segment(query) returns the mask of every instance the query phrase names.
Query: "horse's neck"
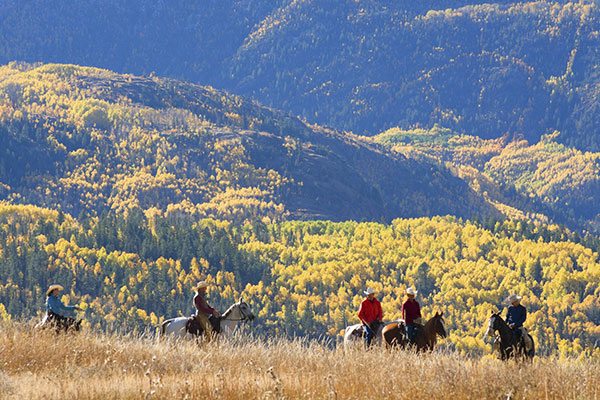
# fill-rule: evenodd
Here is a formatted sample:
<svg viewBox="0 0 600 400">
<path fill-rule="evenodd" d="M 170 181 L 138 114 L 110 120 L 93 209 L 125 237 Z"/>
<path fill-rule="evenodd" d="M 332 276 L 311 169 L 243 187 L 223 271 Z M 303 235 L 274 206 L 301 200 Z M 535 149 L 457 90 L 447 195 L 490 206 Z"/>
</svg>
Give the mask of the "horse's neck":
<svg viewBox="0 0 600 400">
<path fill-rule="evenodd" d="M 239 312 L 236 313 L 235 309 L 231 306 L 223 315 L 223 316 L 220 320 L 220 326 L 222 332 L 230 332 L 234 330 L 240 320 L 241 316 L 236 318 L 236 314 L 239 314 Z"/>
<path fill-rule="evenodd" d="M 424 330 L 425 334 L 429 337 L 432 335 L 435 336 L 435 317 L 427 321 L 424 326 Z"/>
<path fill-rule="evenodd" d="M 503 319 L 502 319 L 499 315 L 495 317 L 497 318 L 500 325 L 498 330 L 500 334 L 500 336 L 503 342 L 507 341 L 508 343 L 512 337 L 512 331 L 511 329 Z"/>
<path fill-rule="evenodd" d="M 424 332 L 427 343 L 431 345 L 435 344 L 436 340 L 436 332 L 435 328 L 436 322 L 436 318 L 434 317 L 429 320 L 424 326 Z"/>
</svg>

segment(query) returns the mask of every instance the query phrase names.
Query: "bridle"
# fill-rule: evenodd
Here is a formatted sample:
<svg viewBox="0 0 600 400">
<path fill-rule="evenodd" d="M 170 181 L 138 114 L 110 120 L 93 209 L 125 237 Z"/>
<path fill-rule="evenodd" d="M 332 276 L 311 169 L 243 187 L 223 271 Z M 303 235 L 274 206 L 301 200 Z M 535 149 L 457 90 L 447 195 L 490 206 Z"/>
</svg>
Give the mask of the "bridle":
<svg viewBox="0 0 600 400">
<path fill-rule="evenodd" d="M 252 320 L 253 316 L 250 311 L 250 315 L 246 314 L 241 306 L 241 305 L 246 303 L 239 302 L 241 303 L 237 303 L 228 310 L 222 317 L 223 320 L 231 321 L 236 322 L 244 322 L 244 323 Z M 238 309 L 240 314 L 241 314 L 241 318 L 237 319 L 231 319 L 227 317 L 232 311 L 234 307 Z"/>
</svg>

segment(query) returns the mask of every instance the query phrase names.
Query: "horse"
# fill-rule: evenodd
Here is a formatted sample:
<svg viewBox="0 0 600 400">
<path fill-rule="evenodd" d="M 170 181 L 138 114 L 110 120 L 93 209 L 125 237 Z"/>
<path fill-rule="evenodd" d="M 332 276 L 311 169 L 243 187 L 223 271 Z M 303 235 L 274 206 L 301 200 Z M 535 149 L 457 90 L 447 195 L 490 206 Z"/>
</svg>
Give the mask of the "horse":
<svg viewBox="0 0 600 400">
<path fill-rule="evenodd" d="M 436 312 L 435 316 L 426 322 L 417 332 L 414 345 L 418 351 L 428 350 L 433 351 L 437 342 L 437 335 L 443 338 L 448 336 L 443 324 L 443 313 Z M 384 327 L 382 334 L 386 347 L 391 348 L 397 347 L 406 348 L 413 344 L 409 342 L 403 323 L 395 322 Z"/>
<path fill-rule="evenodd" d="M 220 329 L 217 331 L 226 336 L 230 336 L 240 322 L 245 322 L 254 320 L 255 317 L 247 303 L 240 299 L 239 301 L 231 306 L 224 312 L 222 316 L 218 317 L 218 321 Z M 187 328 L 189 317 L 177 317 L 175 318 L 167 319 L 160 325 L 160 336 L 164 336 L 171 335 L 176 338 L 191 337 L 197 337 L 198 335 L 190 332 Z"/>
<path fill-rule="evenodd" d="M 73 318 L 69 317 L 65 317 L 54 313 L 49 310 L 44 316 L 40 322 L 36 324 L 35 328 L 40 329 L 52 328 L 56 330 L 57 333 L 73 331 L 78 332 L 81 330 L 81 326 L 82 320 L 77 320 Z"/>
<path fill-rule="evenodd" d="M 526 349 L 525 341 L 523 337 L 517 341 L 513 331 L 501 316 L 499 312 L 492 312 L 492 314 L 488 321 L 488 324 L 485 335 L 495 338 L 494 339 L 493 349 L 499 351 L 499 358 L 502 360 L 507 360 L 513 357 L 523 359 L 527 359 L 532 360 L 535 354 L 535 345 L 532 337 L 527 333 L 533 347 L 529 350 Z M 498 331 L 498 335 L 494 334 Z"/>
<path fill-rule="evenodd" d="M 345 328 L 343 341 L 345 350 L 352 345 L 364 341 L 365 330 L 363 324 L 354 324 L 356 325 L 351 325 Z M 380 324 L 373 338 L 372 345 L 381 345 L 382 335 L 381 335 L 383 328 L 389 323 L 383 322 L 385 323 Z"/>
</svg>

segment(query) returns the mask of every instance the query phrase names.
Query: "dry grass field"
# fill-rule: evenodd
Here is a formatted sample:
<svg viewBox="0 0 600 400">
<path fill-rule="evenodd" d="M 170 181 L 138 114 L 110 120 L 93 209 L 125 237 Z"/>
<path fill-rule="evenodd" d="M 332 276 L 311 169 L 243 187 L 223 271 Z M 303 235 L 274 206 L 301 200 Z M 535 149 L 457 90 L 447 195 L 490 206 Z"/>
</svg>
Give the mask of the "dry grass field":
<svg viewBox="0 0 600 400">
<path fill-rule="evenodd" d="M 376 349 L 368 352 L 335 350 L 316 343 L 285 341 L 239 343 L 216 343 L 200 346 L 193 342 L 158 341 L 150 338 L 94 334 L 89 333 L 62 335 L 33 333 L 30 327 L 22 324 L 0 323 L 0 398 L 5 399 L 262 399 L 558 399 L 598 399 L 600 395 L 600 359 L 570 359 L 538 358 L 531 364 L 503 363 L 492 358 L 472 359 L 454 354 L 417 354 Z"/>
</svg>

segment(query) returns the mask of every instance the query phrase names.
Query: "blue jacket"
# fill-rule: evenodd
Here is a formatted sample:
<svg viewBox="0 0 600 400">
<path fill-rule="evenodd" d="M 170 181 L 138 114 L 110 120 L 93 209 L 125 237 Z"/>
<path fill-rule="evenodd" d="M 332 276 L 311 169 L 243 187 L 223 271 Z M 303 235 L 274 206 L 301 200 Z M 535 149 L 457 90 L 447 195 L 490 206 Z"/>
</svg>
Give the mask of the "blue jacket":
<svg viewBox="0 0 600 400">
<path fill-rule="evenodd" d="M 514 328 L 522 327 L 527 317 L 527 313 L 526 308 L 520 304 L 516 306 L 509 306 L 507 312 L 506 322 L 510 325 L 510 324 L 514 324 Z"/>
<path fill-rule="evenodd" d="M 56 314 L 65 317 L 74 317 L 75 306 L 68 306 L 64 305 L 60 299 L 55 296 L 51 295 L 47 297 L 46 304 L 46 310 L 51 311 Z"/>
</svg>

